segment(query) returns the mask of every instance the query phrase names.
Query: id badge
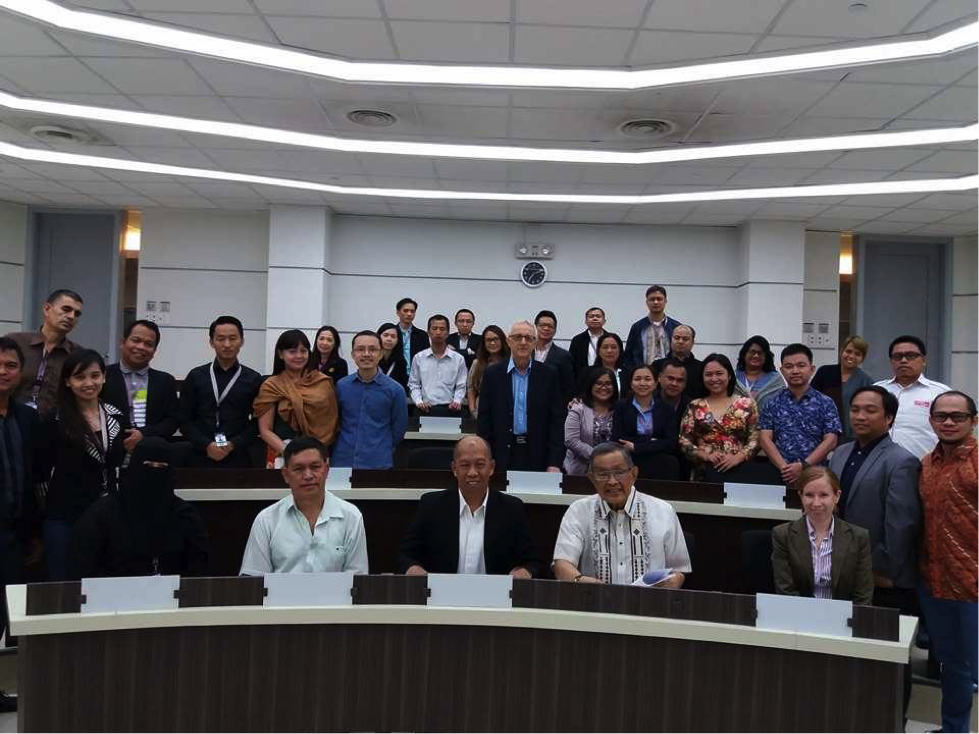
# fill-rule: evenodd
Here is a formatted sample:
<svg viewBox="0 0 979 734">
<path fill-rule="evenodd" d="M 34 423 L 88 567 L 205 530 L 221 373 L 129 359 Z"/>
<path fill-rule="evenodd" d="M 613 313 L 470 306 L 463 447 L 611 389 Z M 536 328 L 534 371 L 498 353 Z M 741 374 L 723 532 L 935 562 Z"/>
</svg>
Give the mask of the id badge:
<svg viewBox="0 0 979 734">
<path fill-rule="evenodd" d="M 228 441 L 226 436 L 223 432 L 219 432 L 215 434 L 214 441 L 217 447 L 222 448 L 226 447 L 228 445 Z"/>
<path fill-rule="evenodd" d="M 26 406 L 31 408 L 35 410 L 35 411 L 38 410 L 38 405 L 36 400 L 32 399 L 31 399 L 25 402 Z"/>
</svg>

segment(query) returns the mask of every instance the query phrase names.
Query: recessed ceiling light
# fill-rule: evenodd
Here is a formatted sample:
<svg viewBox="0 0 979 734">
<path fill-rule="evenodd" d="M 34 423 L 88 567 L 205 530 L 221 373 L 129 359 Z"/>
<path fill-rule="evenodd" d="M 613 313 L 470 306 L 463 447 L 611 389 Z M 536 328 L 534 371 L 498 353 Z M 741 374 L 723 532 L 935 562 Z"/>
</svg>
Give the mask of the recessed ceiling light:
<svg viewBox="0 0 979 734">
<path fill-rule="evenodd" d="M 359 109 L 350 112 L 345 116 L 348 120 L 356 124 L 368 127 L 377 128 L 389 127 L 393 125 L 397 122 L 397 118 L 393 115 L 384 111 L 367 109 Z"/>
<path fill-rule="evenodd" d="M 22 160 L 77 166 L 156 173 L 168 176 L 183 176 L 314 191 L 335 195 L 427 200 L 456 201 L 536 202 L 551 203 L 623 205 L 648 205 L 666 203 L 796 198 L 800 197 L 853 196 L 902 193 L 929 193 L 943 191 L 961 191 L 979 188 L 979 176 L 975 175 L 956 178 L 888 181 L 822 185 L 810 185 L 748 189 L 735 189 L 648 195 L 625 195 L 521 193 L 431 189 L 402 189 L 332 185 L 317 182 L 161 164 L 48 150 L 32 149 L 0 141 L 0 155 Z"/>
<path fill-rule="evenodd" d="M 856 134 L 815 138 L 793 139 L 711 146 L 678 146 L 666 149 L 631 151 L 547 148 L 354 139 L 212 120 L 205 120 L 20 97 L 0 91 L 0 108 L 103 122 L 115 123 L 334 151 L 362 153 L 490 160 L 561 162 L 565 163 L 638 165 L 794 153 L 885 148 L 973 141 L 979 139 L 979 125 L 951 128 Z"/>
<path fill-rule="evenodd" d="M 621 124 L 618 129 L 620 133 L 626 136 L 631 137 L 647 139 L 654 139 L 668 136 L 675 131 L 677 127 L 676 123 L 669 120 L 650 118 L 641 118 L 627 121 Z"/>
<path fill-rule="evenodd" d="M 52 125 L 37 125 L 30 128 L 29 132 L 31 136 L 40 141 L 48 144 L 57 145 L 87 145 L 92 142 L 93 136 L 88 132 Z"/>
<path fill-rule="evenodd" d="M 849 10 L 851 13 L 858 14 L 866 13 L 869 9 L 869 5 L 865 2 L 857 0 L 850 3 L 849 6 Z"/>
<path fill-rule="evenodd" d="M 656 69 L 585 69 L 502 66 L 448 65 L 348 61 L 285 48 L 176 28 L 135 18 L 62 6 L 51 0 L 0 0 L 0 8 L 67 30 L 128 42 L 337 80 L 365 83 L 589 89 L 630 90 L 738 78 L 772 75 L 939 56 L 973 46 L 977 41 L 979 22 L 966 25 L 932 38 L 878 43 L 811 52 L 749 56 L 732 60 Z"/>
</svg>

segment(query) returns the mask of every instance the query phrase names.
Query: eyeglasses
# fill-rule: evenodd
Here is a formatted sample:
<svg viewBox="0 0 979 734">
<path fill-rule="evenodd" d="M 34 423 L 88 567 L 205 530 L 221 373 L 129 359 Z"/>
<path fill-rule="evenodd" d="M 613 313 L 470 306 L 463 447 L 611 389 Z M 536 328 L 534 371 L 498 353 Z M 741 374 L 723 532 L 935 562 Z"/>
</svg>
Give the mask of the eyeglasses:
<svg viewBox="0 0 979 734">
<path fill-rule="evenodd" d="M 971 421 L 973 416 L 969 413 L 963 412 L 935 412 L 931 417 L 932 421 L 940 424 L 945 422 L 949 419 L 958 424 L 964 424 Z"/>
<path fill-rule="evenodd" d="M 625 478 L 631 473 L 632 469 L 621 469 L 619 470 L 596 472 L 591 472 L 591 476 L 598 481 L 605 482 L 613 478 L 620 481 Z"/>
<path fill-rule="evenodd" d="M 516 342 L 532 342 L 536 341 L 536 337 L 531 335 L 510 335 L 509 339 Z"/>
<path fill-rule="evenodd" d="M 920 352 L 900 352 L 898 353 L 892 353 L 890 357 L 891 361 L 895 362 L 908 361 L 912 361 L 923 356 Z"/>
<path fill-rule="evenodd" d="M 610 389 L 613 387 L 613 383 L 609 381 L 604 382 L 600 381 L 595 383 L 594 382 L 594 387 L 599 388 L 606 388 Z"/>
</svg>

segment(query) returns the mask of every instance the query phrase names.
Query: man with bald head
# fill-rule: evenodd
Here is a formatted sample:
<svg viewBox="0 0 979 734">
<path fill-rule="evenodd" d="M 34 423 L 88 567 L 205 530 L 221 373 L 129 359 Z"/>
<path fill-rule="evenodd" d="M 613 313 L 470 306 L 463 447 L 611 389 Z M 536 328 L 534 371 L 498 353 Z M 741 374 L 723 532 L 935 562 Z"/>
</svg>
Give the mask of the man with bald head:
<svg viewBox="0 0 979 734">
<path fill-rule="evenodd" d="M 511 354 L 508 362 L 497 362 L 486 367 L 480 388 L 477 433 L 489 443 L 499 471 L 517 470 L 559 472 L 564 456 L 564 426 L 567 402 L 563 396 L 560 378 L 553 366 L 533 359 L 537 335 L 534 325 L 527 321 L 517 321 L 511 328 L 507 339 Z"/>
<path fill-rule="evenodd" d="M 466 436 L 456 443 L 451 467 L 459 488 L 429 493 L 422 496 L 415 516 L 400 545 L 397 561 L 398 571 L 410 575 L 425 575 L 429 573 L 450 573 L 511 575 L 517 578 L 532 578 L 538 571 L 538 558 L 527 524 L 522 500 L 489 488 L 489 482 L 495 467 L 488 442 L 477 436 Z"/>
</svg>

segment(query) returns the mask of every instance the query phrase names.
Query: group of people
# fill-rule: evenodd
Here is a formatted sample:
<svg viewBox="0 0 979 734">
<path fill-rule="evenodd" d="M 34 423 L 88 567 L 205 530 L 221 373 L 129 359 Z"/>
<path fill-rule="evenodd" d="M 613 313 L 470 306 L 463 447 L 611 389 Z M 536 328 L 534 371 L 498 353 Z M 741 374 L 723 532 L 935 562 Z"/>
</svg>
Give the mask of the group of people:
<svg viewBox="0 0 979 734">
<path fill-rule="evenodd" d="M 239 363 L 245 328 L 235 316 L 219 316 L 208 328 L 214 361 L 191 369 L 179 387 L 173 376 L 150 367 L 162 339 L 157 324 L 140 320 L 126 326 L 115 365 L 67 338 L 82 315 L 83 299 L 75 291 L 57 290 L 45 301 L 42 329 L 0 338 L 0 464 L 3 493 L 3 583 L 16 582 L 22 564 L 39 556 L 41 537 L 50 580 L 122 573 L 196 573 L 207 567 L 206 535 L 194 510 L 173 495 L 171 472 L 176 465 L 247 468 L 259 438 L 265 444 L 264 466 L 281 466 L 292 493 L 257 516 L 245 553 L 241 572 L 351 570 L 367 573 L 366 538 L 358 511 L 323 489 L 328 467 L 389 468 L 412 411 L 424 415 L 475 415 L 477 435 L 457 444 L 453 464 L 459 491 L 426 495 L 402 544 L 397 566 L 405 573 L 440 571 L 534 575 L 540 572 L 517 499 L 486 491 L 492 471 L 523 470 L 588 474 L 598 493 L 570 505 L 552 557 L 555 577 L 576 582 L 632 583 L 650 570 L 669 570 L 666 585 L 680 585 L 691 567 L 682 531 L 670 505 L 635 490 L 636 478 L 760 481 L 795 486 L 803 500 L 803 518 L 774 532 L 773 568 L 777 590 L 923 611 L 949 685 L 944 698 L 952 707 L 975 677 L 976 587 L 976 406 L 971 397 L 925 377 L 927 347 L 916 335 L 897 336 L 888 347 L 894 376 L 875 383 L 860 367 L 870 346 L 856 335 L 844 342 L 838 363 L 815 368 L 810 348 L 793 343 L 780 351 L 778 369 L 768 340 L 754 335 L 741 346 L 736 365 L 720 352 L 695 358 L 696 329 L 666 314 L 667 289 L 652 285 L 646 292 L 647 313 L 631 326 L 626 341 L 605 329 L 605 312 L 597 305 L 585 311 L 585 328 L 565 349 L 554 343 L 558 318 L 548 309 L 507 329 L 491 324 L 476 334 L 474 312 L 461 308 L 453 318 L 432 314 L 423 330 L 414 325 L 418 304 L 408 297 L 395 304 L 396 321 L 354 334 L 349 346 L 356 370 L 349 374 L 337 329 L 324 325 L 311 342 L 301 330 L 287 330 L 276 340 L 270 377 Z"/>
</svg>

